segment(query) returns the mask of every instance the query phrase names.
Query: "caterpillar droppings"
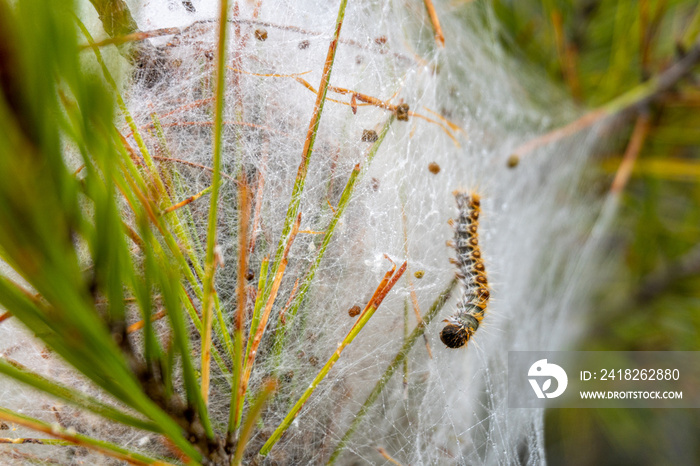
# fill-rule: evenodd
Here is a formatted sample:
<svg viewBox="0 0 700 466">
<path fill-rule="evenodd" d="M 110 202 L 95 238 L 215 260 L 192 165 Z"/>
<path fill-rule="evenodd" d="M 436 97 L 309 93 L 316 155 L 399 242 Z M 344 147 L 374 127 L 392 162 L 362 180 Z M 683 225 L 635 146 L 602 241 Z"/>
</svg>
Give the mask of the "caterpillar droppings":
<svg viewBox="0 0 700 466">
<path fill-rule="evenodd" d="M 457 257 L 449 260 L 458 267 L 457 276 L 461 283 L 463 292 L 455 314 L 444 321 L 448 324 L 441 330 L 440 337 L 445 345 L 450 348 L 459 348 L 465 345 L 477 330 L 484 316 L 490 296 L 486 274 L 486 270 L 483 262 L 478 240 L 478 222 L 481 211 L 480 206 L 480 196 L 474 192 L 469 194 L 456 190 L 454 194 L 459 211 L 458 219 L 449 221 L 454 229 L 454 241 L 449 241 L 448 245 L 455 248 Z"/>
</svg>

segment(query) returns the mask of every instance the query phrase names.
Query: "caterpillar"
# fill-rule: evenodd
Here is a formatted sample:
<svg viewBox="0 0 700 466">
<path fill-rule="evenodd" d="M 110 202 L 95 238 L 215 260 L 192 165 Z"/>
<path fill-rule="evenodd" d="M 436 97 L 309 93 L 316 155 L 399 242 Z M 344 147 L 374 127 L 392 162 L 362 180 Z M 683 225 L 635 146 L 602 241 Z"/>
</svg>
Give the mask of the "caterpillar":
<svg viewBox="0 0 700 466">
<path fill-rule="evenodd" d="M 478 240 L 478 224 L 481 211 L 480 204 L 480 198 L 479 194 L 455 191 L 454 194 L 459 212 L 458 219 L 448 222 L 454 227 L 454 241 L 447 241 L 448 246 L 455 248 L 458 257 L 449 260 L 458 267 L 457 276 L 461 283 L 463 291 L 461 299 L 457 306 L 457 313 L 445 320 L 447 324 L 440 333 L 441 340 L 448 348 L 459 348 L 465 345 L 477 330 L 484 316 L 490 296 L 485 267 L 483 262 Z"/>
</svg>

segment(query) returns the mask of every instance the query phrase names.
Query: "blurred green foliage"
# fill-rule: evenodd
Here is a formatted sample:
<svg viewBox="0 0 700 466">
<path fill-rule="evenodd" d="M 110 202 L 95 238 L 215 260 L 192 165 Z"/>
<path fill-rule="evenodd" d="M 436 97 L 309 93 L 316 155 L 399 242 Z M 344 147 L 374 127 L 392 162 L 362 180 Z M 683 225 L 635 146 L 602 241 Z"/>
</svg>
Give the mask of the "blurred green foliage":
<svg viewBox="0 0 700 466">
<path fill-rule="evenodd" d="M 22 371 L 26 383 L 117 422 L 164 434 L 190 458 L 198 459 L 219 449 L 198 389 L 190 350 L 192 337 L 180 317 L 189 302 L 179 284 L 186 279 L 193 294 L 201 295 L 201 276 L 196 257 L 182 254 L 175 241 L 189 242 L 177 214 L 165 218 L 153 215 L 174 202 L 163 189 L 156 189 L 158 176 L 144 165 L 135 166 L 119 140 L 113 126 L 114 96 L 104 76 L 80 74 L 77 30 L 69 6 L 30 0 L 15 2 L 0 0 L 0 170 L 5 177 L 0 185 L 0 257 L 24 278 L 31 289 L 0 276 L 0 303 L 36 332 L 50 347 L 131 411 L 126 412 L 100 404 L 5 363 L 0 371 L 19 378 Z M 700 152 L 700 84 L 696 73 L 643 109 L 650 120 L 631 177 L 623 192 L 618 226 L 608 243 L 611 256 L 625 258 L 600 297 L 580 350 L 700 350 Z M 696 0 L 541 0 L 492 0 L 500 42 L 527 67 L 540 67 L 585 109 L 595 109 L 662 73 L 697 44 L 700 27 L 700 6 Z M 700 463 L 700 419 L 691 410 L 561 410 L 550 411 L 546 422 L 549 460 L 554 464 L 617 464 Z M 638 114 L 629 114 L 608 130 L 620 136 L 594 169 L 613 174 L 619 167 Z M 135 307 L 145 321 L 143 358 L 127 344 L 124 298 L 127 294 L 137 296 Z M 161 345 L 149 323 L 156 292 L 164 302 L 173 335 L 173 344 Z M 133 31 L 133 22 L 123 9 L 112 15 L 104 6 L 120 2 L 93 1 L 103 20 L 119 34 Z M 128 200 L 134 212 L 130 223 L 123 223 L 117 190 Z M 136 260 L 127 237 L 144 251 Z M 176 387 L 172 379 L 183 375 L 185 387 Z M 69 155 L 60 149 L 65 141 L 74 150 Z M 198 269 L 186 275 L 188 259 Z M 228 361 L 216 360 L 223 372 Z M 195 443 L 184 434 L 196 432 Z"/>
<path fill-rule="evenodd" d="M 186 260 L 176 241 L 181 240 L 177 214 L 166 216 L 161 211 L 173 202 L 166 190 L 156 191 L 160 175 L 135 158 L 131 158 L 114 125 L 114 101 L 122 102 L 109 71 L 103 66 L 103 77 L 83 70 L 78 45 L 81 24 L 72 11 L 71 1 L 58 4 L 27 0 L 13 4 L 0 0 L 0 174 L 0 257 L 23 281 L 0 274 L 0 305 L 29 328 L 52 350 L 120 404 L 116 408 L 49 380 L 6 358 L 0 359 L 0 373 L 14 377 L 28 385 L 114 421 L 166 436 L 184 457 L 197 461 L 222 446 L 217 442 L 198 385 L 191 353 L 191 335 L 182 316 L 185 305 L 183 282 Z M 157 460 L 96 439 L 66 433 L 73 443 L 89 446 L 135 464 L 149 464 Z M 156 297 L 162 300 L 170 324 L 171 338 L 164 345 L 150 321 Z M 127 311 L 138 311 L 144 320 L 142 346 L 127 335 Z M 0 418 L 42 431 L 42 422 L 0 407 Z M 124 202 L 128 203 L 132 216 L 122 217 Z M 138 246 L 143 255 L 132 254 L 132 246 Z M 99 50 L 93 51 L 98 62 L 102 61 Z M 126 297 L 134 297 L 132 306 Z"/>
<path fill-rule="evenodd" d="M 700 76 L 697 64 L 692 74 L 669 91 L 658 96 L 645 110 L 649 123 L 630 178 L 622 193 L 618 224 L 607 244 L 611 258 L 623 258 L 613 280 L 607 283 L 589 320 L 589 332 L 581 339 L 580 350 L 700 351 Z M 599 107 L 666 70 L 697 45 L 700 28 L 700 4 L 693 0 L 572 0 L 493 0 L 498 19 L 501 43 L 527 66 L 538 66 L 570 93 L 583 109 Z M 553 464 L 700 464 L 700 419 L 693 410 L 576 410 L 558 409 L 547 412 L 548 460 Z M 617 171 L 628 145 L 637 114 L 630 114 L 610 127 L 620 143 L 601 156 L 598 169 L 612 174 Z"/>
</svg>

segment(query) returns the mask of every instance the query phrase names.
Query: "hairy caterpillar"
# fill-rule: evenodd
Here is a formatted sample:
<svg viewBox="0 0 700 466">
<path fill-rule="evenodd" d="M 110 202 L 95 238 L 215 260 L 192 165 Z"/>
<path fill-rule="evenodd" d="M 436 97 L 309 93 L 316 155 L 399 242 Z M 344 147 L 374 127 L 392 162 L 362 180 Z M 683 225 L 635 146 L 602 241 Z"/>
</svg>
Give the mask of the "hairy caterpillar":
<svg viewBox="0 0 700 466">
<path fill-rule="evenodd" d="M 463 290 L 463 295 L 457 306 L 457 313 L 444 321 L 448 323 L 440 333 L 441 340 L 448 348 L 460 348 L 466 344 L 478 328 L 484 316 L 490 296 L 487 277 L 478 241 L 478 224 L 480 212 L 480 195 L 473 193 L 469 194 L 455 190 L 454 194 L 459 211 L 458 219 L 449 221 L 454 229 L 454 241 L 448 241 L 448 245 L 455 248 L 457 253 L 457 259 L 451 258 L 450 262 L 456 265 L 458 269 L 457 275 L 461 282 Z"/>
</svg>

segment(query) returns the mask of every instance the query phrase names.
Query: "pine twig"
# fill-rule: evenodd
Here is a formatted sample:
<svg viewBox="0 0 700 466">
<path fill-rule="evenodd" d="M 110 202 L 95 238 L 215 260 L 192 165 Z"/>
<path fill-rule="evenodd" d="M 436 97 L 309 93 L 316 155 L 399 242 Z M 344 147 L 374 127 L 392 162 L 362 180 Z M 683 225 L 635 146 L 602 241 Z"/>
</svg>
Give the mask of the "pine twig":
<svg viewBox="0 0 700 466">
<path fill-rule="evenodd" d="M 700 60 L 700 38 L 689 52 L 668 69 L 656 77 L 642 83 L 604 105 L 587 113 L 575 121 L 557 129 L 535 138 L 521 145 L 514 150 L 515 155 L 521 157 L 540 147 L 563 139 L 591 126 L 607 117 L 621 114 L 632 111 L 641 112 L 664 93 L 670 90 L 689 74 Z"/>
<path fill-rule="evenodd" d="M 457 283 L 457 279 L 455 277 L 434 302 L 429 310 L 423 317 L 423 324 L 418 324 L 409 337 L 405 339 L 402 347 L 387 368 L 365 401 L 333 452 L 327 464 L 330 465 L 334 464 L 346 446 L 349 440 L 363 421 L 369 410 L 391 379 L 397 368 L 403 364 L 418 338 L 423 335 L 427 326 L 434 319 L 450 297 L 453 290 Z"/>
<path fill-rule="evenodd" d="M 343 351 L 355 338 L 364 327 L 375 312 L 388 293 L 400 278 L 406 269 L 407 264 L 405 261 L 397 271 L 395 263 L 391 270 L 387 272 L 377 288 L 358 319 L 347 335 L 339 345 L 331 357 L 311 383 L 307 389 L 287 414 L 282 422 L 263 446 L 259 453 L 262 457 L 266 456 L 288 428 L 296 417 L 303 406 L 340 357 Z"/>
<path fill-rule="evenodd" d="M 216 268 L 215 251 L 217 227 L 219 193 L 221 182 L 221 159 L 223 140 L 223 113 L 225 93 L 226 34 L 228 14 L 228 0 L 221 0 L 218 41 L 218 55 L 216 77 L 216 97 L 214 123 L 212 192 L 209 213 L 205 267 L 205 274 L 203 282 L 203 302 L 202 306 L 203 326 L 201 364 L 201 390 L 205 403 L 208 402 L 210 370 L 214 291 L 214 277 Z"/>
<path fill-rule="evenodd" d="M 432 24 L 435 32 L 435 38 L 436 42 L 440 47 L 444 47 L 445 43 L 444 35 L 440 24 L 439 19 L 435 10 L 432 0 L 424 0 L 424 3 Z"/>
</svg>

